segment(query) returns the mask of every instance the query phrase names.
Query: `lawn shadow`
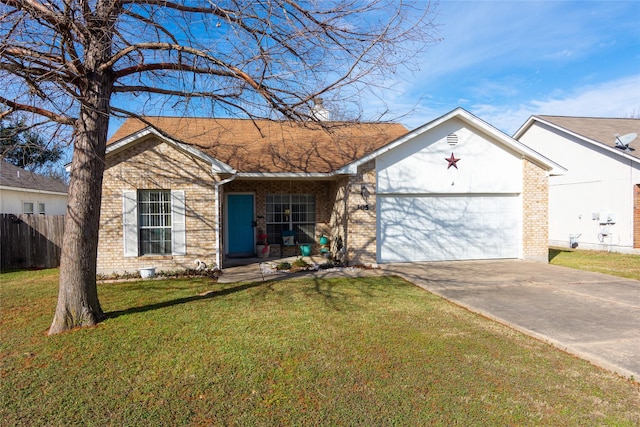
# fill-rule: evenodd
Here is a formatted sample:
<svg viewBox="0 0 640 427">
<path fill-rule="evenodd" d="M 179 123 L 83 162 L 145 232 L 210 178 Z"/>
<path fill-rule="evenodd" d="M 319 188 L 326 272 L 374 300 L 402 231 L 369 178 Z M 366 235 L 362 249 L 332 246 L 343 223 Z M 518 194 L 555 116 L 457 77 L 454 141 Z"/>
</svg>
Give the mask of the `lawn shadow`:
<svg viewBox="0 0 640 427">
<path fill-rule="evenodd" d="M 141 313 L 191 302 L 196 301 L 210 299 L 231 294 L 264 285 L 265 282 L 250 282 L 233 287 L 215 291 L 210 291 L 196 295 L 147 305 L 138 307 L 134 307 L 123 310 L 114 311 L 105 313 L 105 319 L 111 319 L 130 314 Z"/>
<path fill-rule="evenodd" d="M 385 285 L 375 284 L 368 282 L 364 285 L 359 285 L 358 281 L 373 277 L 383 277 L 378 275 L 346 276 L 340 277 L 332 274 L 324 275 L 315 273 L 309 279 L 313 285 L 309 287 L 307 293 L 319 296 L 325 305 L 329 308 L 335 311 L 351 311 L 360 309 L 362 305 L 355 302 L 364 296 L 366 300 L 371 301 L 380 298 L 385 298 L 387 290 Z M 350 292 L 344 291 L 344 283 L 334 281 L 340 278 L 352 281 L 350 287 Z M 359 298 L 355 298 L 353 292 L 357 290 Z M 399 277 L 397 276 L 389 275 L 388 277 Z"/>
<path fill-rule="evenodd" d="M 262 281 L 250 282 L 240 282 L 235 286 L 219 290 L 214 290 L 187 297 L 155 303 L 137 307 L 133 307 L 122 310 L 107 312 L 104 319 L 113 319 L 125 315 L 137 313 L 141 313 L 202 300 L 210 299 L 235 293 L 262 286 L 264 286 L 264 293 L 269 292 L 272 288 L 273 282 L 278 282 L 283 280 L 298 279 L 303 279 L 312 281 L 313 285 L 310 289 L 311 292 L 321 296 L 326 305 L 336 311 L 348 310 L 357 308 L 357 305 L 351 304 L 349 296 L 345 293 L 339 291 L 340 285 L 334 284 L 330 279 L 337 277 L 331 274 L 325 275 L 320 274 L 316 271 L 310 271 L 308 272 L 299 272 L 289 277 L 275 276 L 270 278 L 266 278 Z M 369 292 L 361 288 L 361 292 L 367 293 Z M 373 298 L 375 294 L 371 293 L 369 297 Z M 350 277 L 354 279 L 359 277 Z"/>
<path fill-rule="evenodd" d="M 569 249 L 555 248 L 549 248 L 548 262 L 549 261 L 550 262 L 557 256 L 562 253 L 567 252 L 572 252 L 574 251 Z"/>
</svg>

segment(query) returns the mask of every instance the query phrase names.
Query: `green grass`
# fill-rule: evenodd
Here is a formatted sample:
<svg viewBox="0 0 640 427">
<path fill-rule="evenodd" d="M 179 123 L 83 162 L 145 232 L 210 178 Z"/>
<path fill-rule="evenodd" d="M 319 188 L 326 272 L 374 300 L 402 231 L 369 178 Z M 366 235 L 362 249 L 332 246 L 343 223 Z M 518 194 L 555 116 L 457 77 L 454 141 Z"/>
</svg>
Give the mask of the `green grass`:
<svg viewBox="0 0 640 427">
<path fill-rule="evenodd" d="M 572 250 L 560 248 L 550 248 L 549 253 L 549 261 L 551 264 L 569 267 L 583 270 L 597 272 L 622 277 L 640 280 L 640 256 L 620 253 L 600 251 Z"/>
<path fill-rule="evenodd" d="M 45 335 L 55 309 L 57 270 L 0 274 L 1 330 L 1 376 L 0 426 L 236 425 L 255 426 L 286 425 L 531 425 L 568 426 L 602 425 L 631 426 L 640 424 L 640 386 L 427 293 L 398 278 L 324 279 L 303 278 L 263 283 L 211 284 L 204 279 L 149 281 L 99 285 L 101 304 L 110 317 L 98 326 L 50 337 Z"/>
</svg>

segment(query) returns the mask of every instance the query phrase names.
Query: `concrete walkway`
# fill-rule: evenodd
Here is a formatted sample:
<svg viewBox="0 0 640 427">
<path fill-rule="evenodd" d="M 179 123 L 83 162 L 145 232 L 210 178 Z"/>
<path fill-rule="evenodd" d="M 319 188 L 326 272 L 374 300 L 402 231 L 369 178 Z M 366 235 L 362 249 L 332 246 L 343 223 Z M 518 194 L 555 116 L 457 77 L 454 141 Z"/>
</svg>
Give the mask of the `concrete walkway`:
<svg viewBox="0 0 640 427">
<path fill-rule="evenodd" d="M 545 341 L 561 349 L 628 378 L 640 381 L 640 281 L 545 264 L 514 260 L 489 261 L 389 264 L 381 266 L 384 272 L 398 275 L 415 284 L 454 303 Z"/>
<path fill-rule="evenodd" d="M 274 272 L 264 266 L 266 264 L 276 265 L 282 262 L 286 262 L 293 263 L 296 259 L 301 258 L 311 265 L 316 264 L 321 264 L 327 261 L 324 258 L 317 256 L 303 257 L 292 257 L 281 259 L 273 259 L 263 260 L 258 258 L 227 260 L 223 269 L 223 273 L 218 279 L 218 283 L 226 283 L 249 282 L 273 280 L 290 277 L 303 275 L 322 278 L 341 277 L 359 277 L 384 274 L 381 269 L 342 268 L 295 273 L 281 272 Z"/>
<path fill-rule="evenodd" d="M 515 260 L 448 262 L 385 264 L 376 270 L 351 269 L 308 273 L 315 277 L 360 276 L 391 274 L 400 276 L 420 287 L 463 307 L 549 343 L 561 349 L 628 378 L 640 379 L 640 281 L 626 279 L 545 264 Z M 253 264 L 225 268 L 218 282 L 225 283 L 271 280 L 285 277 L 286 273 L 263 274 L 258 259 Z"/>
</svg>

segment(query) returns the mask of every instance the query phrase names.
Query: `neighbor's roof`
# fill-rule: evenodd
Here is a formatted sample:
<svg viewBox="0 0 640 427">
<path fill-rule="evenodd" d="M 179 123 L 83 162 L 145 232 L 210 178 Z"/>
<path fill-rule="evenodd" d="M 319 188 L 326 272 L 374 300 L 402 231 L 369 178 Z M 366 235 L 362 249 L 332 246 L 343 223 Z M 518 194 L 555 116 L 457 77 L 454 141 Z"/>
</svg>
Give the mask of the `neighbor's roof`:
<svg viewBox="0 0 640 427">
<path fill-rule="evenodd" d="M 50 192 L 52 193 L 67 194 L 68 190 L 68 186 L 61 182 L 26 170 L 16 166 L 3 160 L 0 160 L 0 187 L 15 189 L 20 189 L 28 191 Z"/>
<path fill-rule="evenodd" d="M 575 117 L 544 115 L 533 116 L 516 132 L 515 139 L 519 138 L 534 121 L 538 121 L 543 122 L 589 141 L 594 141 L 613 149 L 621 154 L 626 155 L 640 159 L 640 137 L 629 145 L 636 150 L 632 151 L 624 151 L 616 148 L 616 136 L 620 136 L 632 133 L 640 134 L 640 119 L 628 118 L 606 118 L 584 117 Z"/>
<path fill-rule="evenodd" d="M 153 126 L 164 136 L 178 142 L 186 144 L 230 166 L 238 172 L 245 173 L 327 173 L 332 172 L 372 152 L 408 132 L 402 124 L 392 123 L 323 122 L 322 126 L 313 122 L 273 121 L 266 120 L 164 117 L 143 117 L 148 124 L 136 119 L 128 119 L 109 140 L 108 145 L 113 144 Z"/>
</svg>

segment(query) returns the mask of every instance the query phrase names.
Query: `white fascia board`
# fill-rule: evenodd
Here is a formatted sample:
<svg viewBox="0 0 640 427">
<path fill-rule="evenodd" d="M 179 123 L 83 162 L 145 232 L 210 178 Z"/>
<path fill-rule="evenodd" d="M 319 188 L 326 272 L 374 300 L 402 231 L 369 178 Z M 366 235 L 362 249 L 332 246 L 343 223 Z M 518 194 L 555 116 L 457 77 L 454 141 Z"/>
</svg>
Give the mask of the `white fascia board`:
<svg viewBox="0 0 640 427">
<path fill-rule="evenodd" d="M 531 116 L 529 120 L 514 134 L 514 138 L 520 138 L 526 131 L 530 127 L 537 121 L 538 122 L 590 144 L 630 160 L 634 163 L 640 164 L 640 159 L 634 156 L 632 156 L 621 150 L 607 145 L 603 143 L 576 133 L 568 129 L 545 120 L 539 117 Z"/>
<path fill-rule="evenodd" d="M 130 135 L 116 142 L 111 144 L 106 147 L 106 154 L 108 155 L 112 153 L 117 152 L 132 143 L 144 137 L 153 133 L 157 135 L 159 133 L 153 131 L 152 127 L 146 127 L 141 130 Z M 160 137 L 164 139 L 161 135 Z"/>
<path fill-rule="evenodd" d="M 130 144 L 134 143 L 144 137 L 150 135 L 154 135 L 162 140 L 179 148 L 202 160 L 211 164 L 212 168 L 212 173 L 226 173 L 235 174 L 237 171 L 227 164 L 189 145 L 167 137 L 151 127 L 147 127 L 122 139 L 108 146 L 106 152 L 108 154 L 119 151 L 123 149 Z"/>
<path fill-rule="evenodd" d="M 59 192 L 44 190 L 33 189 L 17 187 L 6 186 L 0 185 L 0 190 L 7 190 L 23 192 L 35 193 L 42 194 L 57 195 L 66 196 L 69 194 L 66 192 Z"/>
<path fill-rule="evenodd" d="M 519 140 L 519 139 L 537 119 L 535 116 L 530 116 L 524 124 L 516 131 L 512 137 L 513 138 L 517 140 Z"/>
</svg>

